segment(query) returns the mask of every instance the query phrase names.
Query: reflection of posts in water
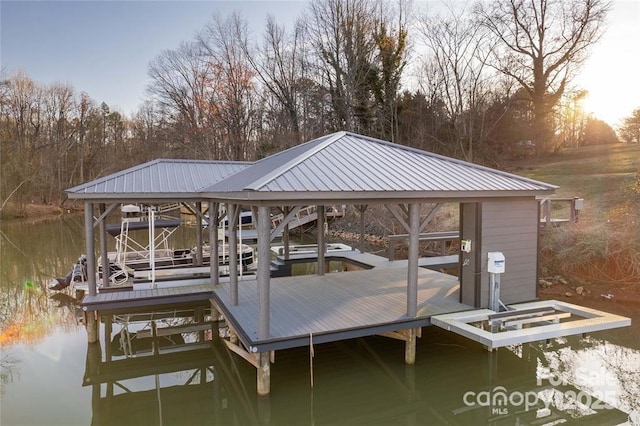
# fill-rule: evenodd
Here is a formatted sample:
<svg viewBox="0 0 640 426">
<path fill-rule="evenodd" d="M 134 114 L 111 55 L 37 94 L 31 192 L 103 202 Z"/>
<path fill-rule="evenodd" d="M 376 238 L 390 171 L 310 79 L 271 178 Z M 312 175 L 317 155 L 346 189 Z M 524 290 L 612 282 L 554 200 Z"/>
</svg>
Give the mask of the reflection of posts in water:
<svg viewBox="0 0 640 426">
<path fill-rule="evenodd" d="M 498 406 L 494 408 L 494 403 L 497 402 L 499 403 L 493 395 L 494 391 L 498 385 L 498 350 L 491 350 L 488 355 L 489 367 L 488 369 L 489 373 L 490 389 L 489 391 L 492 396 L 490 403 L 490 413 L 499 412 L 502 407 Z"/>
<path fill-rule="evenodd" d="M 267 425 L 271 424 L 271 398 L 267 395 L 268 396 L 258 398 L 257 403 L 257 409 L 259 424 L 262 425 Z"/>
<path fill-rule="evenodd" d="M 113 353 L 113 349 L 111 345 L 111 338 L 112 330 L 113 316 L 107 314 L 103 319 L 105 326 L 104 336 L 105 356 L 105 362 L 109 363 L 112 361 Z M 114 382 L 108 381 L 106 387 L 107 397 L 112 397 L 114 394 Z"/>
<path fill-rule="evenodd" d="M 235 409 L 228 407 L 233 410 L 234 416 L 238 416 L 238 424 L 259 424 L 259 415 L 255 407 L 255 395 L 247 391 L 246 381 L 237 365 L 234 356 L 231 352 L 224 349 L 220 340 L 214 340 L 212 344 L 216 374 L 214 382 L 218 382 L 220 386 L 228 396 L 226 401 L 240 405 Z M 264 397 L 260 399 L 268 399 Z"/>
<path fill-rule="evenodd" d="M 404 368 L 405 376 L 405 386 L 408 392 L 409 401 L 407 401 L 407 406 L 409 407 L 413 406 L 415 402 L 419 400 L 418 396 L 416 392 L 416 382 L 415 377 L 416 373 L 414 364 L 405 364 Z M 406 424 L 410 426 L 418 424 L 417 419 L 417 415 L 416 410 L 410 410 L 406 416 Z"/>
<path fill-rule="evenodd" d="M 98 374 L 102 356 L 101 346 L 99 342 L 96 342 L 87 344 L 87 351 L 85 371 L 85 382 L 87 377 L 92 377 Z M 101 386 L 99 382 L 92 385 L 92 409 L 95 413 L 99 408 Z"/>
</svg>

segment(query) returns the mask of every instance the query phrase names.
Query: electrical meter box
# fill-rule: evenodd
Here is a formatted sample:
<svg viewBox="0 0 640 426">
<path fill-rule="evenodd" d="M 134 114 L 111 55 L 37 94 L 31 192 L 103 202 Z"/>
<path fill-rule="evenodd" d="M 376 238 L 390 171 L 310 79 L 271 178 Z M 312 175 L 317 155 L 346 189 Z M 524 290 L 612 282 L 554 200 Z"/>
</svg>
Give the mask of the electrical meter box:
<svg viewBox="0 0 640 426">
<path fill-rule="evenodd" d="M 501 274 L 505 272 L 505 258 L 502 252 L 488 252 L 488 272 L 491 273 Z"/>
</svg>

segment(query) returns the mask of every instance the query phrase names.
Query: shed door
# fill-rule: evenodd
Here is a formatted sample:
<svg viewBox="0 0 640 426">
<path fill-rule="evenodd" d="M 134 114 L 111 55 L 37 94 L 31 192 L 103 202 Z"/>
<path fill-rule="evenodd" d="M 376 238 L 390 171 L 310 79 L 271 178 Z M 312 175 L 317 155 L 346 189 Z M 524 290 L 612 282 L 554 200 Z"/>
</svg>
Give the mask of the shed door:
<svg viewBox="0 0 640 426">
<path fill-rule="evenodd" d="M 480 307 L 481 267 L 481 203 L 462 203 L 460 206 L 460 232 L 461 240 L 471 240 L 471 249 L 470 253 L 461 252 L 460 257 L 459 273 L 461 286 L 460 291 L 460 302 L 475 307 Z"/>
</svg>

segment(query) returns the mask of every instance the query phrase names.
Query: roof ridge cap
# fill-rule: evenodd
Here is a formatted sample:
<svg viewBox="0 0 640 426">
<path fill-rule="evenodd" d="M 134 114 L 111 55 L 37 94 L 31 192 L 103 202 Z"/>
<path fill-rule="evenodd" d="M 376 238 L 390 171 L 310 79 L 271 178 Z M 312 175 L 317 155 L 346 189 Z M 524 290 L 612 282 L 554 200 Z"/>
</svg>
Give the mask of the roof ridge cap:
<svg viewBox="0 0 640 426">
<path fill-rule="evenodd" d="M 290 169 L 299 164 L 318 152 L 322 150 L 336 141 L 348 134 L 348 132 L 340 131 L 333 134 L 328 135 L 327 139 L 318 144 L 317 146 L 304 153 L 304 155 L 300 155 L 271 171 L 245 187 L 245 189 L 252 190 L 256 190 L 270 182 L 285 171 Z M 308 144 L 314 141 L 309 141 Z"/>
</svg>

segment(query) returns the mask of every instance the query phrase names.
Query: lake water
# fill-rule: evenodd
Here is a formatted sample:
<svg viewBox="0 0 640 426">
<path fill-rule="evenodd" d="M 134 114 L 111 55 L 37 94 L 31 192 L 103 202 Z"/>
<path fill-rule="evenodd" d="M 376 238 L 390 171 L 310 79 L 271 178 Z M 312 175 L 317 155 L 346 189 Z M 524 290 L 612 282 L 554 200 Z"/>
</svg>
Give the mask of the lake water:
<svg viewBox="0 0 640 426">
<path fill-rule="evenodd" d="M 417 348 L 416 365 L 404 365 L 404 343 L 378 336 L 315 346 L 313 359 L 308 347 L 278 352 L 272 368 L 271 395 L 265 399 L 256 397 L 254 368 L 216 341 L 209 348 L 176 354 L 173 358 L 139 357 L 130 359 L 127 367 L 113 372 L 100 362 L 107 348 L 87 344 L 86 334 L 68 297 L 56 296 L 45 289 L 51 277 L 65 274 L 83 251 L 82 218 L 74 216 L 35 224 L 20 222 L 3 223 L 1 228 L 0 359 L 1 372 L 0 421 L 1 425 L 203 425 L 306 425 L 339 424 L 395 425 L 558 424 L 566 421 L 579 424 L 640 424 L 640 344 L 629 330 L 624 329 L 501 349 L 492 353 L 475 344 L 433 327 L 425 328 Z M 110 374 L 111 380 L 99 386 L 84 383 L 88 372 Z M 121 329 L 113 325 L 113 335 Z"/>
</svg>

